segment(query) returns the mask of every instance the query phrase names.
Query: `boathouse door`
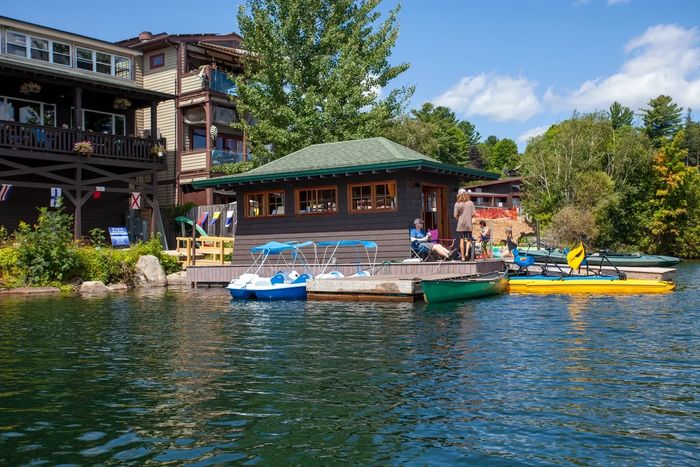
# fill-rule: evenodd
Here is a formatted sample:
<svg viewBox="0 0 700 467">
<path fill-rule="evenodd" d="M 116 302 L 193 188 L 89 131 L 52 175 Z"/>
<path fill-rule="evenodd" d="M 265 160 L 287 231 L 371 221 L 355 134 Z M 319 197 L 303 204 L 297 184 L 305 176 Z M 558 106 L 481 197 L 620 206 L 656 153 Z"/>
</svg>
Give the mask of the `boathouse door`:
<svg viewBox="0 0 700 467">
<path fill-rule="evenodd" d="M 438 228 L 441 238 L 449 238 L 452 236 L 449 228 L 449 219 L 447 210 L 446 189 L 444 186 L 440 186 L 422 185 L 421 196 L 421 202 L 422 210 L 421 215 L 425 222 L 425 228 L 429 230 Z"/>
</svg>

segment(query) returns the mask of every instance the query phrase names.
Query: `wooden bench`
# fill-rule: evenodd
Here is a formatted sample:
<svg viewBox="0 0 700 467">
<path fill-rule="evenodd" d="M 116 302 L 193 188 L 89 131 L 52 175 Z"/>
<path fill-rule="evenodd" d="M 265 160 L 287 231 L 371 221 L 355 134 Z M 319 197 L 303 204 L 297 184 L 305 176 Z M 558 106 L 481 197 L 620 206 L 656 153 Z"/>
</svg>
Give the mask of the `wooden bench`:
<svg viewBox="0 0 700 467">
<path fill-rule="evenodd" d="M 179 258 L 183 258 L 181 261 L 187 266 L 192 265 L 194 260 L 199 262 L 199 258 L 204 258 L 203 261 L 221 264 L 225 264 L 225 256 L 233 254 L 234 239 L 230 237 L 223 237 L 204 236 L 196 238 L 197 247 L 193 250 L 192 245 L 192 237 L 177 237 L 176 240 L 177 247 L 176 248 Z"/>
</svg>

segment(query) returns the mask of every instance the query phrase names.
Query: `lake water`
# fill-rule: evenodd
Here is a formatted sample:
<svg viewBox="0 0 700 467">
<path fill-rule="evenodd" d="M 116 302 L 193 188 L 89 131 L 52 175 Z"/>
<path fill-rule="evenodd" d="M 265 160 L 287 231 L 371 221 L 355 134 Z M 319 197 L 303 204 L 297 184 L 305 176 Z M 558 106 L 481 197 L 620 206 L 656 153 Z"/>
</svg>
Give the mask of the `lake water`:
<svg viewBox="0 0 700 467">
<path fill-rule="evenodd" d="M 281 303 L 231 303 L 224 289 L 165 291 L 90 299 L 68 298 L 1 299 L 0 304 L 0 464 L 131 464 L 167 462 L 193 464 L 317 464 L 626 465 L 700 465 L 700 263 L 684 263 L 678 273 L 679 290 L 671 294 L 639 296 L 542 296 L 512 295 L 444 305 L 317 302 Z"/>
</svg>

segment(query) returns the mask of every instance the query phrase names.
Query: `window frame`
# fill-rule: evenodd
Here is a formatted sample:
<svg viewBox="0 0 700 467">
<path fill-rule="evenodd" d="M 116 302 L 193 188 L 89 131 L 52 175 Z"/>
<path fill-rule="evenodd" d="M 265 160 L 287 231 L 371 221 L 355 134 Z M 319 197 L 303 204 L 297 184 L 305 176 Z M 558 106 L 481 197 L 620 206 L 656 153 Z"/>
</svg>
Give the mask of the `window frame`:
<svg viewBox="0 0 700 467">
<path fill-rule="evenodd" d="M 379 213 L 394 212 L 398 211 L 398 184 L 396 180 L 384 180 L 380 181 L 367 182 L 347 184 L 347 206 L 349 214 L 374 214 Z M 376 208 L 376 185 L 390 185 L 394 184 L 395 196 L 394 208 Z M 371 202 L 371 207 L 367 209 L 352 209 L 352 189 L 355 187 L 361 187 L 363 186 L 371 186 L 370 192 Z"/>
<path fill-rule="evenodd" d="M 287 215 L 286 210 L 286 202 L 287 194 L 285 189 L 281 188 L 279 189 L 271 189 L 248 192 L 244 193 L 244 218 L 247 219 L 272 218 L 284 217 Z M 251 216 L 249 213 L 249 200 L 251 196 L 256 196 L 261 194 L 263 197 L 263 215 Z M 269 207 L 269 195 L 282 193 L 283 197 L 282 207 L 283 205 L 285 208 L 285 212 L 281 213 L 271 214 Z"/>
<path fill-rule="evenodd" d="M 26 33 L 10 29 L 6 29 L 3 37 L 5 48 L 3 52 L 11 56 L 23 58 L 40 62 L 49 63 L 67 67 L 72 67 L 73 61 L 73 51 L 74 47 L 69 43 L 58 41 L 45 37 Z M 8 46 L 21 47 L 10 42 L 8 38 L 11 34 L 16 36 L 20 36 L 24 38 L 24 46 L 25 52 L 24 57 L 20 55 L 6 51 Z M 58 44 L 63 46 L 67 46 L 69 51 L 68 56 L 70 64 L 66 64 L 54 61 L 54 44 Z M 36 58 L 32 56 L 32 50 L 35 50 L 47 53 L 48 59 L 44 60 L 40 58 Z M 33 46 L 33 41 L 45 41 L 47 44 L 47 49 L 38 49 Z M 66 56 L 66 54 L 57 53 L 59 55 Z"/>
<path fill-rule="evenodd" d="M 328 185 L 324 186 L 315 186 L 303 188 L 295 188 L 294 193 L 294 199 L 295 203 L 294 208 L 295 215 L 300 216 L 311 216 L 336 215 L 339 213 L 338 204 L 338 189 L 337 185 Z M 334 199 L 335 209 L 334 211 L 308 212 L 300 210 L 300 192 L 305 191 L 312 191 L 312 190 L 317 192 L 324 190 L 334 190 L 335 195 Z"/>
<path fill-rule="evenodd" d="M 85 116 L 86 112 L 102 114 L 111 116 L 112 133 L 109 133 L 109 135 L 116 136 L 126 136 L 126 131 L 127 127 L 126 122 L 126 114 L 120 114 L 94 110 L 90 109 L 84 108 L 82 114 L 82 127 L 86 132 L 85 123 Z M 122 117 L 124 122 L 123 127 L 124 133 L 122 134 L 115 133 L 116 127 L 116 117 Z M 100 134 L 100 132 L 94 132 Z"/>
<path fill-rule="evenodd" d="M 165 66 L 165 61 L 164 52 L 154 54 L 149 57 L 149 69 L 155 69 L 160 68 Z M 160 58 L 163 62 L 159 64 L 154 64 L 156 58 Z"/>
<path fill-rule="evenodd" d="M 76 45 L 75 50 L 75 68 L 80 70 L 93 72 L 102 75 L 111 76 L 120 79 L 132 80 L 133 62 L 131 58 L 113 54 L 108 52 L 100 51 L 81 46 Z M 78 66 L 78 51 L 91 52 L 91 69 L 83 68 Z M 117 59 L 126 60 L 128 64 L 127 76 L 120 76 L 117 72 L 116 65 Z M 110 73 L 106 73 L 98 70 L 97 67 L 99 65 L 105 66 L 109 65 L 110 69 Z M 109 57 L 109 64 L 105 61 L 97 61 L 97 54 L 105 55 Z M 81 62 L 87 62 L 87 59 L 82 59 Z"/>
<path fill-rule="evenodd" d="M 0 95 L 0 101 L 7 101 L 5 100 L 23 102 L 33 104 L 40 104 L 40 126 L 47 126 L 55 128 L 56 126 L 56 104 L 54 104 L 49 102 L 32 100 L 28 99 L 13 97 L 12 96 Z M 47 107 L 53 107 L 54 122 L 53 125 L 47 125 L 45 121 L 46 119 L 46 115 Z"/>
</svg>

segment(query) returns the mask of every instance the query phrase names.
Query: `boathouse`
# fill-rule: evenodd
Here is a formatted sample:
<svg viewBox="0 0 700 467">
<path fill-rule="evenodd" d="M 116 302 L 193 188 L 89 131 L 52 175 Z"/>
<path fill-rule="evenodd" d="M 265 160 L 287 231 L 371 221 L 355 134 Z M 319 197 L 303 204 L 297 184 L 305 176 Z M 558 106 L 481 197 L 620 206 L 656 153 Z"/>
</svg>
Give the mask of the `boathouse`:
<svg viewBox="0 0 700 467">
<path fill-rule="evenodd" d="M 416 217 L 424 218 L 428 229 L 438 229 L 442 238 L 454 238 L 456 225 L 452 215 L 452 208 L 459 187 L 471 181 L 497 179 L 497 174 L 471 168 L 448 165 L 384 138 L 363 139 L 312 145 L 245 173 L 192 182 L 196 189 L 208 188 L 236 190 L 238 206 L 233 264 L 250 262 L 250 247 L 273 240 L 282 241 L 357 239 L 374 240 L 379 246 L 378 260 L 407 258 L 409 254 L 408 230 Z M 339 260 L 350 259 L 340 255 Z"/>
</svg>

